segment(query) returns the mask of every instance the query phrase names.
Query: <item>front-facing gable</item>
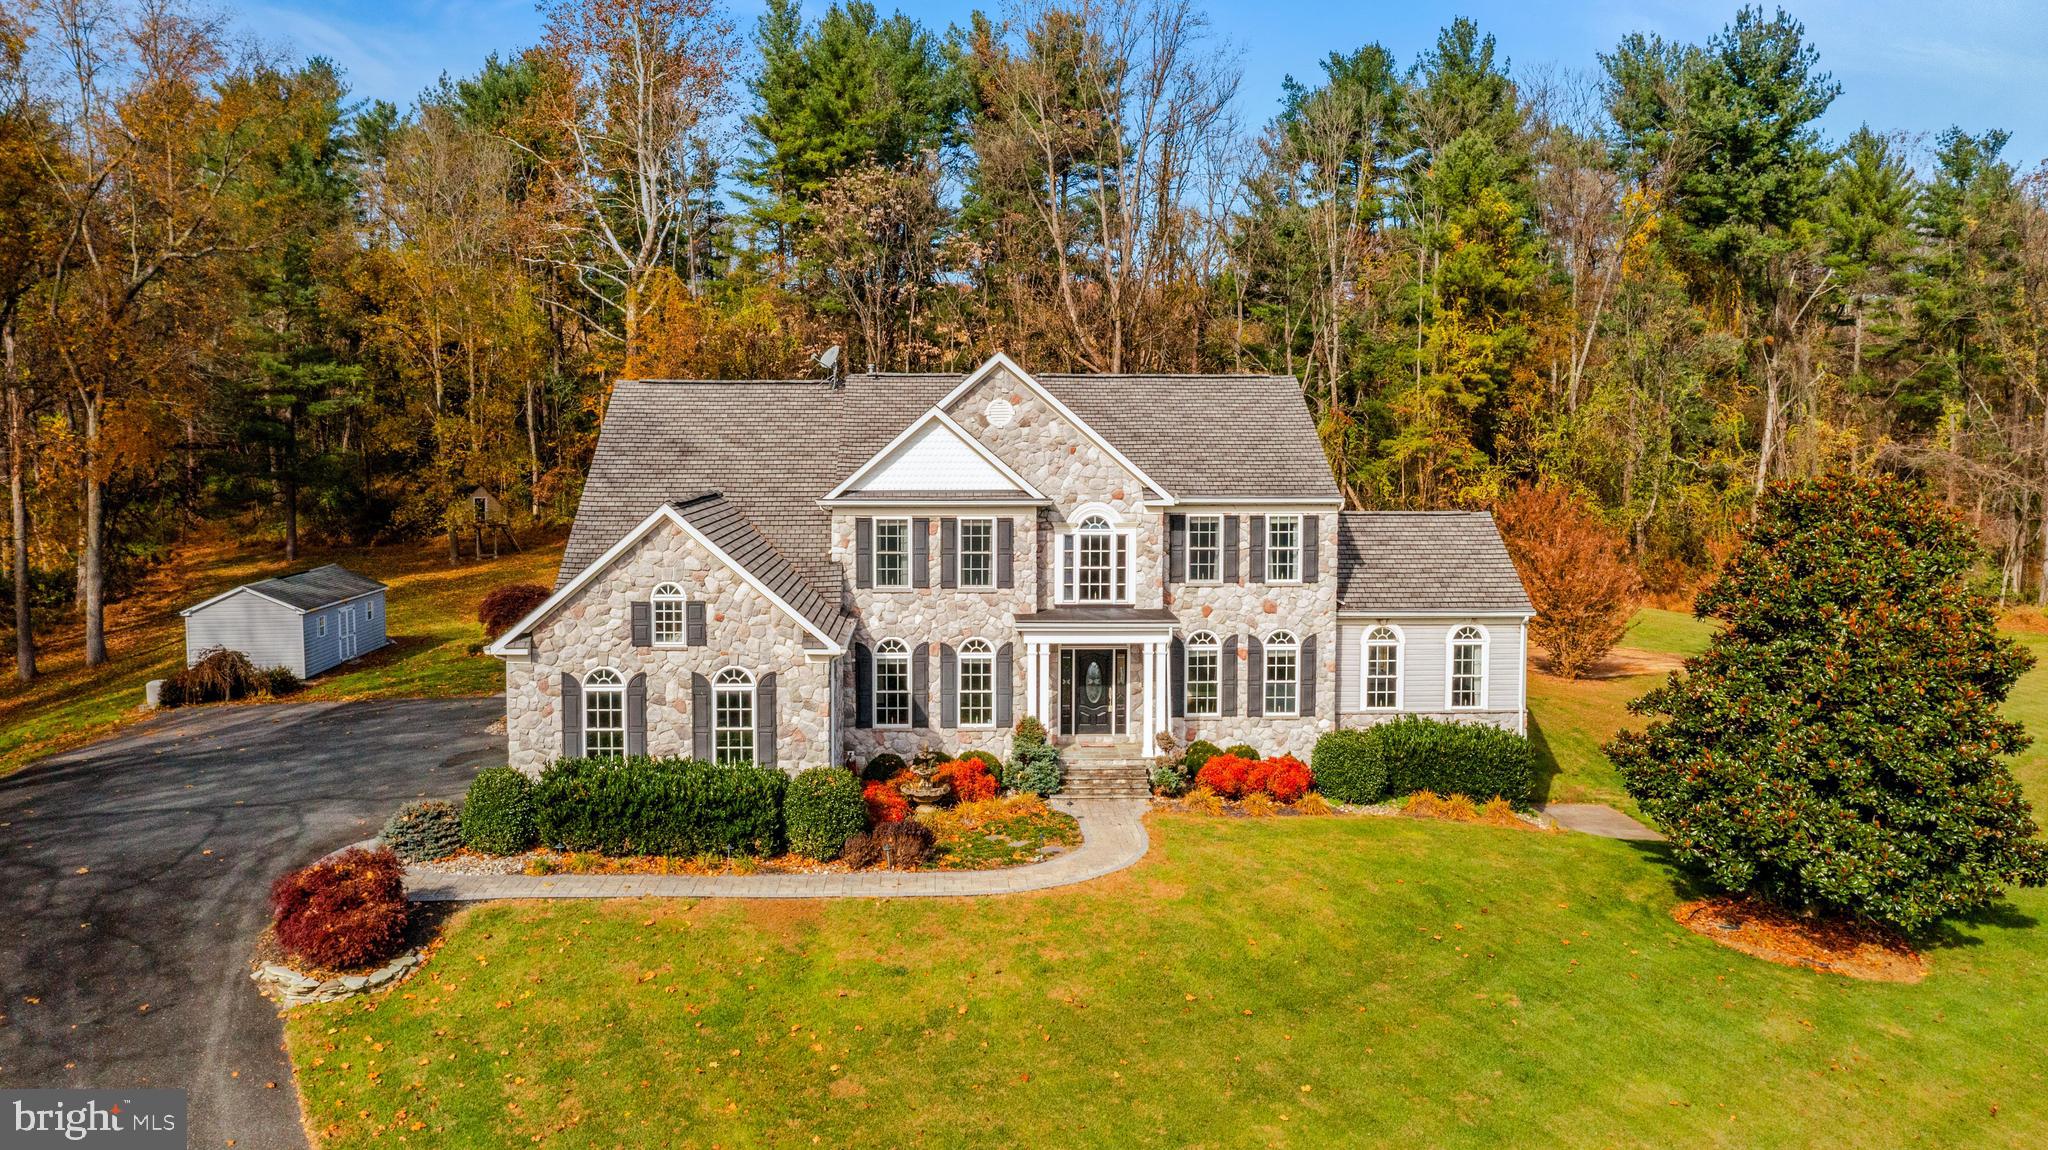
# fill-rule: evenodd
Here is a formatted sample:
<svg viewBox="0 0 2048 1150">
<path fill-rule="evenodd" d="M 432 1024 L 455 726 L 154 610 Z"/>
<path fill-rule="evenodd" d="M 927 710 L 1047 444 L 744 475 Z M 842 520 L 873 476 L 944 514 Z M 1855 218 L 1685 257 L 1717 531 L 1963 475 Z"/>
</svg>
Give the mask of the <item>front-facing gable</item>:
<svg viewBox="0 0 2048 1150">
<path fill-rule="evenodd" d="M 1041 499 L 1039 490 L 941 410 L 933 409 L 907 428 L 831 492 L 827 498 L 855 495 L 874 496 L 923 494 Z"/>
</svg>

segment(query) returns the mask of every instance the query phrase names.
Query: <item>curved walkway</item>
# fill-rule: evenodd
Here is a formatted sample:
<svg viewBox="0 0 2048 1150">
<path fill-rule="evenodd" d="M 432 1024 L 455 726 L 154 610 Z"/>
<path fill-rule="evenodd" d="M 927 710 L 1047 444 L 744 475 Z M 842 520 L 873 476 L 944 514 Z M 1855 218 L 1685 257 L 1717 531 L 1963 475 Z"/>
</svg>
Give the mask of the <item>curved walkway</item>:
<svg viewBox="0 0 2048 1150">
<path fill-rule="evenodd" d="M 418 901 L 458 901 L 646 897 L 741 898 L 844 898 L 953 897 L 1020 893 L 1077 884 L 1127 868 L 1143 857 L 1150 843 L 1141 819 L 1151 803 L 1139 800 L 1054 800 L 1054 806 L 1075 816 L 1081 827 L 1083 845 L 1043 862 L 1000 870 L 912 872 L 871 871 L 816 875 L 678 876 L 630 875 L 461 875 L 410 868 L 407 874 L 408 894 Z"/>
</svg>

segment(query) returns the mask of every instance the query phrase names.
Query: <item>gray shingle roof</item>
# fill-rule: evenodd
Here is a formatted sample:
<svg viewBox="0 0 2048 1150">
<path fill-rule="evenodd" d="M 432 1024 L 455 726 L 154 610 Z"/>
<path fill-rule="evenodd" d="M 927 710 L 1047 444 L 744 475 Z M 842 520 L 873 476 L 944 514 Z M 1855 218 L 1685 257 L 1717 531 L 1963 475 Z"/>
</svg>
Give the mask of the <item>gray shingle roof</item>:
<svg viewBox="0 0 2048 1150">
<path fill-rule="evenodd" d="M 966 378 L 959 374 L 851 375 L 838 388 L 821 381 L 619 381 L 613 391 L 558 578 L 560 587 L 663 504 L 717 490 L 823 601 L 837 605 L 842 599 L 841 574 L 829 560 L 829 513 L 816 502 Z M 1290 377 L 1053 375 L 1036 378 L 1144 471 L 1179 497 L 1339 498 L 1298 385 Z"/>
<path fill-rule="evenodd" d="M 671 503 L 676 512 L 726 554 L 841 646 L 850 639 L 856 621 L 840 611 L 836 599 L 827 599 L 803 579 L 783 555 L 760 534 L 741 511 L 718 493 L 709 493 L 695 499 Z"/>
<path fill-rule="evenodd" d="M 385 588 L 385 584 L 334 564 L 329 564 L 297 574 L 269 579 L 246 585 L 249 589 L 303 611 L 315 610 Z"/>
<path fill-rule="evenodd" d="M 1339 528 L 1339 610 L 1378 613 L 1453 611 L 1529 612 L 1533 608 L 1490 514 L 1483 512 L 1345 512 L 1341 513 Z"/>
</svg>

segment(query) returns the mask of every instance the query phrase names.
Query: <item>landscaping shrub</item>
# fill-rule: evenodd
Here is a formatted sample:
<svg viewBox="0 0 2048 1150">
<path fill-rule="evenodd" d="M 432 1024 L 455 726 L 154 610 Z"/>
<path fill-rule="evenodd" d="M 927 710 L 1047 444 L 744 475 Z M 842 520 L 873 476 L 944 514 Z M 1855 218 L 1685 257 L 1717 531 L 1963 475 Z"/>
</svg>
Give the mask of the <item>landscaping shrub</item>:
<svg viewBox="0 0 2048 1150">
<path fill-rule="evenodd" d="M 1221 815 L 1224 811 L 1223 798 L 1213 790 L 1205 786 L 1197 786 L 1187 792 L 1182 801 L 1184 808 L 1193 813 L 1215 816 Z"/>
<path fill-rule="evenodd" d="M 1184 755 L 1184 768 L 1190 777 L 1196 774 L 1209 759 L 1223 753 L 1222 749 L 1212 742 L 1198 739 L 1190 743 Z"/>
<path fill-rule="evenodd" d="M 500 587 L 487 594 L 480 604 L 477 613 L 477 618 L 487 636 L 493 640 L 499 637 L 538 607 L 550 596 L 549 589 L 537 584 L 519 583 Z"/>
<path fill-rule="evenodd" d="M 1248 790 L 1266 795 L 1279 802 L 1292 803 L 1308 792 L 1313 782 L 1311 768 L 1291 756 L 1284 755 L 1277 758 L 1259 761 L 1248 775 Z"/>
<path fill-rule="evenodd" d="M 912 818 L 883 824 L 870 833 L 876 847 L 892 868 L 911 869 L 919 865 L 928 857 L 936 842 L 936 834 L 921 822 Z"/>
<path fill-rule="evenodd" d="M 1253 761 L 1227 752 L 1210 758 L 1196 775 L 1196 784 L 1232 801 L 1240 798 L 1246 793 Z"/>
<path fill-rule="evenodd" d="M 1426 790 L 1445 795 L 1465 795 L 1479 802 L 1499 796 L 1519 807 L 1527 804 L 1531 796 L 1536 767 L 1533 749 L 1525 737 L 1489 725 L 1446 722 L 1406 716 L 1395 721 L 1378 724 L 1362 731 L 1387 775 L 1386 794 L 1398 796 Z"/>
<path fill-rule="evenodd" d="M 1722 890 L 1752 894 L 1782 907 L 1874 920 L 1910 932 L 1992 904 L 2008 885 L 2038 885 L 2048 878 L 2048 850 L 2006 759 L 2029 743 L 2024 728 L 1999 710 L 2032 657 L 1998 630 L 1997 606 L 1969 583 L 1983 559 L 1972 527 L 1929 494 L 1893 477 L 1834 475 L 1772 487 L 1721 576 L 1696 599 L 1696 612 L 1725 624 L 1685 670 L 1630 705 L 1636 714 L 1658 716 L 1645 730 L 1620 734 L 1606 747 L 1630 793 L 1669 836 L 1675 856 Z"/>
<path fill-rule="evenodd" d="M 222 647 L 212 647 L 203 651 L 197 661 L 165 678 L 160 688 L 158 706 L 165 708 L 236 700 L 263 695 L 284 695 L 298 690 L 302 682 L 287 668 L 257 669 L 242 652 Z"/>
<path fill-rule="evenodd" d="M 375 965 L 394 957 L 404 944 L 408 912 L 401 859 L 388 848 L 374 851 L 352 848 L 332 858 L 286 874 L 273 883 L 271 901 L 276 938 L 291 955 L 320 968 L 347 970 Z"/>
<path fill-rule="evenodd" d="M 272 697 L 281 697 L 295 693 L 303 688 L 303 681 L 288 667 L 276 666 L 260 670 L 262 693 Z"/>
<path fill-rule="evenodd" d="M 1257 761 L 1260 757 L 1260 753 L 1250 745 L 1239 743 L 1226 748 L 1224 753 L 1249 761 Z"/>
<path fill-rule="evenodd" d="M 877 781 L 886 782 L 894 778 L 905 770 L 907 766 L 906 760 L 898 755 L 886 752 L 874 756 L 868 760 L 861 774 L 862 780 L 872 782 Z"/>
<path fill-rule="evenodd" d="M 1013 791 L 1035 794 L 1043 797 L 1057 793 L 1063 784 L 1064 770 L 1056 748 L 1042 742 L 1022 742 L 1013 747 L 1011 760 L 1006 766 L 1001 780 L 1004 786 Z"/>
<path fill-rule="evenodd" d="M 837 767 L 813 767 L 802 772 L 789 782 L 782 806 L 790 849 L 795 853 L 823 862 L 838 857 L 848 837 L 867 829 L 867 810 L 860 781 L 850 772 Z"/>
<path fill-rule="evenodd" d="M 1179 758 L 1163 758 L 1156 761 L 1151 769 L 1150 782 L 1155 794 L 1170 797 L 1178 797 L 1186 791 L 1188 784 L 1188 776 L 1183 760 Z"/>
<path fill-rule="evenodd" d="M 1019 719 L 1013 727 L 1013 747 L 1020 744 L 1046 744 L 1048 737 L 1047 729 L 1036 716 L 1026 715 Z"/>
<path fill-rule="evenodd" d="M 1334 809 L 1322 794 L 1312 791 L 1303 796 L 1293 804 L 1293 810 L 1298 814 L 1308 816 L 1326 816 L 1334 813 Z"/>
<path fill-rule="evenodd" d="M 1244 814 L 1253 817 L 1270 817 L 1276 814 L 1278 809 L 1272 798 L 1264 793 L 1257 791 L 1246 794 L 1240 802 L 1240 808 Z"/>
<path fill-rule="evenodd" d="M 1367 730 L 1343 730 L 1326 733 L 1319 738 L 1311 755 L 1315 789 L 1336 802 L 1350 804 L 1375 804 L 1387 795 L 1387 768 Z"/>
<path fill-rule="evenodd" d="M 723 764 L 684 758 L 562 759 L 546 769 L 534 789 L 536 828 L 542 842 L 560 850 L 587 850 L 612 855 L 779 854 L 783 847 L 782 804 L 788 778 L 780 771 L 751 764 Z"/>
<path fill-rule="evenodd" d="M 866 782 L 863 792 L 863 800 L 868 824 L 875 827 L 900 821 L 907 817 L 909 810 L 908 800 L 893 784 L 883 781 Z"/>
<path fill-rule="evenodd" d="M 935 773 L 934 778 L 951 786 L 955 800 L 959 802 L 977 802 L 994 798 L 1000 789 L 998 780 L 981 760 L 974 758 L 963 758 L 942 763 Z"/>
<path fill-rule="evenodd" d="M 434 860 L 452 854 L 462 846 L 461 817 L 457 807 L 447 802 L 435 799 L 405 803 L 385 824 L 379 837 L 401 860 L 408 863 Z"/>
<path fill-rule="evenodd" d="M 840 858 L 852 869 L 864 869 L 880 863 L 884 858 L 879 845 L 872 834 L 868 832 L 862 832 L 851 836 L 844 843 Z"/>
<path fill-rule="evenodd" d="M 510 767 L 491 767 L 480 771 L 470 785 L 460 816 L 460 831 L 463 844 L 473 850 L 492 855 L 508 855 L 524 852 L 536 841 L 533 783 L 524 773 Z"/>
<path fill-rule="evenodd" d="M 1002 759 L 989 751 L 981 750 L 973 750 L 962 753 L 960 758 L 973 760 L 983 763 L 990 775 L 999 779 L 1002 771 L 1003 763 Z"/>
</svg>

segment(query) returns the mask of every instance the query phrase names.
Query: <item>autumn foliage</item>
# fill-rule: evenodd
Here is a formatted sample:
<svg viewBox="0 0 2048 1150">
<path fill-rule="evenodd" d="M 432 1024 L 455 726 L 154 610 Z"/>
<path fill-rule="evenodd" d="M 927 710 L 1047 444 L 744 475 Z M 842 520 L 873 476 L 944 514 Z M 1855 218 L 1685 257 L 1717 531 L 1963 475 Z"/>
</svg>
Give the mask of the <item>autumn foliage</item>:
<svg viewBox="0 0 2048 1150">
<path fill-rule="evenodd" d="M 1264 795 L 1282 802 L 1293 802 L 1307 792 L 1312 784 L 1312 773 L 1309 767 L 1291 756 L 1254 760 L 1227 753 L 1212 757 L 1203 764 L 1196 777 L 1196 784 L 1228 799 L 1239 800 L 1251 795 Z"/>
<path fill-rule="evenodd" d="M 477 618 L 487 636 L 495 640 L 546 601 L 550 594 L 546 588 L 536 584 L 520 583 L 500 587 L 487 594 L 478 607 Z"/>
<path fill-rule="evenodd" d="M 951 786 L 956 800 L 960 802 L 976 802 L 994 798 L 1000 789 L 1000 785 L 985 763 L 978 759 L 957 759 L 941 764 L 935 773 L 934 778 Z"/>
<path fill-rule="evenodd" d="M 402 863 L 390 849 L 371 851 L 355 848 L 280 877 L 270 890 L 276 937 L 286 951 L 318 967 L 345 970 L 375 965 L 392 957 L 403 947 L 408 914 Z"/>
<path fill-rule="evenodd" d="M 1494 507 L 1495 520 L 1538 615 L 1529 624 L 1529 638 L 1549 652 L 1556 674 L 1578 679 L 1619 641 L 1627 625 L 1638 580 L 1624 537 L 1609 526 L 1588 503 L 1560 483 L 1523 484 Z"/>
<path fill-rule="evenodd" d="M 864 786 L 863 797 L 870 824 L 875 826 L 902 821 L 909 813 L 908 801 L 892 782 L 873 781 Z"/>
</svg>

